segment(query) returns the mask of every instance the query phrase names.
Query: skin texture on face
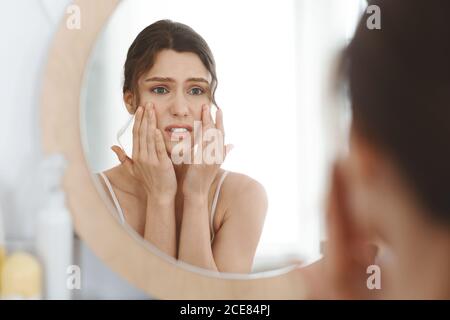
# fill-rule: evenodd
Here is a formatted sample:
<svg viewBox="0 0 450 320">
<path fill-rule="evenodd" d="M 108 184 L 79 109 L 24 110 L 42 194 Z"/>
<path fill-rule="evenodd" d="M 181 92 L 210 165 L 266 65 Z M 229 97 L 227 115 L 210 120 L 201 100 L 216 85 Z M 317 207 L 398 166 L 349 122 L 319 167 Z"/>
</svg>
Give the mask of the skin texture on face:
<svg viewBox="0 0 450 320">
<path fill-rule="evenodd" d="M 194 127 L 194 121 L 201 121 L 202 106 L 206 104 L 210 107 L 210 86 L 212 79 L 210 74 L 200 59 L 195 53 L 187 52 L 177 52 L 173 50 L 162 50 L 156 55 L 153 67 L 138 80 L 139 100 L 141 107 L 151 102 L 155 108 L 157 123 L 157 127 L 162 132 L 167 151 L 170 153 L 172 149 L 178 142 L 176 141 L 171 141 L 171 133 L 168 129 L 168 126 L 186 126 L 192 130 Z M 124 98 L 127 105 L 130 105 L 134 98 L 131 93 L 125 93 Z M 191 145 L 193 142 L 193 132 L 191 132 Z"/>
</svg>

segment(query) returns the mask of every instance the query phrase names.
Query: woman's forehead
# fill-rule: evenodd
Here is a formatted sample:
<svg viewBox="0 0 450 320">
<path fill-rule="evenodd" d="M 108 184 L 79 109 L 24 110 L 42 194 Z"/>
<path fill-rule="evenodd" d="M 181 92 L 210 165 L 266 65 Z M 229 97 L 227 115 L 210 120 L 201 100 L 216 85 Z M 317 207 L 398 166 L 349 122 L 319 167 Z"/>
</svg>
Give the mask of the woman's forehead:
<svg viewBox="0 0 450 320">
<path fill-rule="evenodd" d="M 153 78 L 163 78 L 172 79 L 178 82 L 183 82 L 192 79 L 205 79 L 209 83 L 211 83 L 212 78 L 210 73 L 204 65 L 197 54 L 190 52 L 179 52 L 172 50 L 166 50 L 161 51 L 156 54 L 153 66 L 145 75 L 144 73 L 143 81 Z"/>
</svg>

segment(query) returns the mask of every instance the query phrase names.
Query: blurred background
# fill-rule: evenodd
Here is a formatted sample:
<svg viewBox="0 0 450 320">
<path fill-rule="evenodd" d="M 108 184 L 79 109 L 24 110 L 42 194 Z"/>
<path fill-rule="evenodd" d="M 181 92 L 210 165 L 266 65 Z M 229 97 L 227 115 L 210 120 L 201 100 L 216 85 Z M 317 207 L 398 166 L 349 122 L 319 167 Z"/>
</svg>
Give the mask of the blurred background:
<svg viewBox="0 0 450 320">
<path fill-rule="evenodd" d="M 216 100 L 224 111 L 227 142 L 236 145 L 223 167 L 229 170 L 241 172 L 253 177 L 265 186 L 269 200 L 269 210 L 255 261 L 255 272 L 281 267 L 294 260 L 311 261 L 319 256 L 319 246 L 323 231 L 321 220 L 323 199 L 326 189 L 327 166 L 337 144 L 332 123 L 346 117 L 331 101 L 329 82 L 336 55 L 348 41 L 365 6 L 364 0 L 302 0 L 190 1 L 172 0 L 161 2 L 133 0 L 124 0 L 108 23 L 95 46 L 85 76 L 82 98 L 81 128 L 87 159 L 95 173 L 118 164 L 109 147 L 117 143 L 116 134 L 128 117 L 122 102 L 122 69 L 128 47 L 139 31 L 154 21 L 166 18 L 188 24 L 204 37 L 215 55 L 219 80 Z M 8 252 L 25 251 L 40 258 L 36 248 L 36 215 L 48 200 L 44 187 L 46 179 L 40 142 L 39 116 L 46 117 L 39 113 L 40 88 L 48 47 L 60 22 L 67 17 L 68 0 L 4 0 L 0 2 L 1 44 L 1 82 L 2 114 L 0 121 L 2 156 L 0 170 L 0 210 L 2 218 L 0 238 Z M 85 245 L 74 239 L 74 260 L 84 271 L 81 289 L 74 298 L 123 298 L 144 297 L 143 293 L 127 287 L 124 281 L 100 264 Z"/>
</svg>

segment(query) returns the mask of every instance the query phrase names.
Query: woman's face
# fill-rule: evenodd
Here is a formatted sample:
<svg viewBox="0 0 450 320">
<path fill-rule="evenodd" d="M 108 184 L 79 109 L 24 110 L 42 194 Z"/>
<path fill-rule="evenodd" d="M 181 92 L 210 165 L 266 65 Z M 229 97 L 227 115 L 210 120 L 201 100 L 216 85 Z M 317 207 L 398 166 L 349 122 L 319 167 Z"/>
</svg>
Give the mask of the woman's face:
<svg viewBox="0 0 450 320">
<path fill-rule="evenodd" d="M 192 146 L 194 138 L 193 131 L 195 121 L 201 121 L 201 111 L 204 104 L 210 105 L 210 86 L 212 78 L 209 72 L 195 53 L 187 52 L 177 52 L 173 50 L 162 50 L 156 55 L 153 67 L 139 79 L 138 83 L 140 99 L 140 105 L 145 105 L 149 102 L 154 104 L 157 120 L 157 127 L 162 131 L 167 151 L 170 153 L 173 147 L 178 143 L 179 139 L 184 139 L 190 134 Z"/>
</svg>

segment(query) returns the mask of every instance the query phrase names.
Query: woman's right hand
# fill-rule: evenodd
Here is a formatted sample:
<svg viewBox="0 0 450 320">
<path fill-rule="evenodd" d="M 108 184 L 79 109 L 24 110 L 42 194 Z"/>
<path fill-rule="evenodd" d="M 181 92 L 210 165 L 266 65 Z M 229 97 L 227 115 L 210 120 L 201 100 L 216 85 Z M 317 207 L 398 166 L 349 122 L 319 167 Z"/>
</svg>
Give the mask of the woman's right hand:
<svg viewBox="0 0 450 320">
<path fill-rule="evenodd" d="M 175 197 L 177 189 L 177 182 L 173 165 L 167 153 L 161 130 L 156 128 L 156 116 L 153 104 L 147 103 L 145 107 L 139 106 L 136 112 L 135 120 L 133 128 L 133 137 L 132 160 L 127 156 L 123 149 L 115 145 L 111 149 L 115 152 L 118 157 L 120 162 L 125 165 L 130 174 L 142 182 L 148 196 L 159 201 L 173 201 Z"/>
<path fill-rule="evenodd" d="M 380 294 L 380 290 L 371 290 L 368 286 L 368 280 L 371 274 L 367 271 L 369 266 L 374 265 L 378 249 L 373 243 L 369 242 L 366 233 L 354 219 L 348 201 L 350 196 L 348 171 L 341 160 L 337 160 L 332 168 L 330 189 L 328 192 L 326 214 L 327 240 L 324 247 L 322 259 L 305 267 L 301 267 L 297 269 L 298 274 L 307 287 L 307 299 L 375 299 Z"/>
</svg>

